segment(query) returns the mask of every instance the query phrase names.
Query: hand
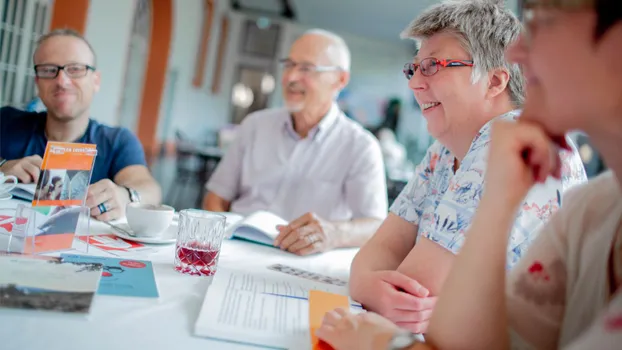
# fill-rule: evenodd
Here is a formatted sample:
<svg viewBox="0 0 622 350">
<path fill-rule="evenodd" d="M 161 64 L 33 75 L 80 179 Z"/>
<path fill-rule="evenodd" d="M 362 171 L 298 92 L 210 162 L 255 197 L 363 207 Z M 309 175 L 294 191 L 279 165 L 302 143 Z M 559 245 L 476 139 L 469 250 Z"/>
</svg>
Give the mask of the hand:
<svg viewBox="0 0 622 350">
<path fill-rule="evenodd" d="M 319 339 L 329 344 L 336 350 L 349 350 L 353 349 L 362 350 L 366 350 L 387 349 L 390 341 L 395 334 L 400 331 L 398 327 L 390 321 L 377 314 L 369 312 L 354 315 L 342 309 L 337 309 L 327 313 L 324 317 L 321 327 L 317 330 L 316 335 Z"/>
<path fill-rule="evenodd" d="M 373 271 L 361 277 L 361 281 L 357 287 L 365 291 L 364 297 L 357 301 L 361 302 L 367 309 L 377 313 L 390 320 L 400 327 L 408 330 L 414 333 L 424 333 L 427 329 L 428 324 L 438 297 L 429 297 L 429 291 L 415 280 L 397 271 Z"/>
<path fill-rule="evenodd" d="M 335 225 L 318 217 L 318 216 L 312 213 L 308 213 L 290 222 L 287 226 L 277 226 L 279 233 L 274 242 L 274 245 L 282 249 L 301 256 L 327 251 L 331 248 L 334 235 L 338 234 Z"/>
<path fill-rule="evenodd" d="M 550 174 L 559 179 L 561 172 L 561 161 L 559 157 L 559 147 L 569 148 L 563 138 L 557 138 L 555 143 L 546 133 L 542 127 L 535 123 L 527 121 L 512 122 L 498 121 L 493 125 L 488 163 L 485 179 L 485 187 L 484 196 L 488 194 L 494 197 L 496 202 L 501 199 L 505 205 L 518 206 L 532 186 L 536 183 L 544 183 Z"/>
<path fill-rule="evenodd" d="M 109 221 L 123 217 L 125 212 L 126 205 L 130 202 L 129 195 L 126 189 L 117 185 L 109 179 L 104 179 L 89 186 L 87 195 L 86 204 L 91 209 L 91 216 L 101 221 Z M 101 203 L 106 209 L 103 214 L 99 207 Z"/>
<path fill-rule="evenodd" d="M 13 160 L 8 161 L 4 163 L 0 169 L 5 175 L 13 175 L 17 177 L 20 182 L 25 183 L 35 183 L 38 181 L 41 167 L 42 163 L 42 158 L 38 155 L 33 155 L 21 159 Z"/>
</svg>

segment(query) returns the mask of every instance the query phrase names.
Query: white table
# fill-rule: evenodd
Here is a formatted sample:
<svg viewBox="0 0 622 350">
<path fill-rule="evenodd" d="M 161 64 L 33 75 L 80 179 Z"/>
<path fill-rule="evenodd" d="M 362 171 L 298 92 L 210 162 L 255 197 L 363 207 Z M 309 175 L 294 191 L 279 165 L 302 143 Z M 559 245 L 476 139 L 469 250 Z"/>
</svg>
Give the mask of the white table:
<svg viewBox="0 0 622 350">
<path fill-rule="evenodd" d="M 95 299 L 88 319 L 54 313 L 0 310 L 0 348 L 4 350 L 47 349 L 53 350 L 116 349 L 181 349 L 258 349 L 251 346 L 217 341 L 193 336 L 193 329 L 211 278 L 181 275 L 173 269 L 174 245 L 167 245 L 160 248 L 146 259 L 152 261 L 160 294 L 159 300 L 97 295 Z M 357 249 L 343 249 L 308 257 L 299 257 L 272 248 L 235 240 L 228 240 L 223 243 L 219 263 L 220 267 L 259 268 L 276 263 L 281 263 L 347 280 L 351 261 Z M 91 234 L 112 232 L 104 223 L 94 221 L 91 225 Z M 18 204 L 15 200 L 0 201 L 0 208 Z M 90 247 L 90 254 L 108 256 L 106 252 Z M 135 258 L 145 259 L 144 255 Z"/>
</svg>

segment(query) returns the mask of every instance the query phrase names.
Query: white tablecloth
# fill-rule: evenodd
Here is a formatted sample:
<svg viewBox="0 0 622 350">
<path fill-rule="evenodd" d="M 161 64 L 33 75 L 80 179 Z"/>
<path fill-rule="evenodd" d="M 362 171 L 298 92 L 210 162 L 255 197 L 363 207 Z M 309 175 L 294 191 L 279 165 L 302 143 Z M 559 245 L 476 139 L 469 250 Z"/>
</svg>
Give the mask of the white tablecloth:
<svg viewBox="0 0 622 350">
<path fill-rule="evenodd" d="M 147 257 L 139 255 L 134 258 L 152 261 L 160 295 L 158 299 L 119 297 L 97 295 L 88 318 L 36 311 L 16 311 L 0 309 L 0 350 L 31 350 L 46 349 L 50 350 L 121 349 L 170 349 L 258 349 L 250 346 L 217 341 L 193 336 L 193 329 L 211 278 L 181 275 L 173 269 L 174 245 L 167 245 L 159 248 L 157 252 Z M 347 280 L 351 261 L 357 249 L 343 249 L 308 257 L 300 257 L 272 248 L 235 240 L 225 240 L 222 247 L 219 266 L 242 268 L 262 268 L 277 262 Z M 94 221 L 91 226 L 91 234 L 112 232 L 105 224 Z M 90 247 L 90 254 L 108 256 L 106 252 Z M 15 205 L 16 201 L 0 201 L 0 208 Z"/>
</svg>

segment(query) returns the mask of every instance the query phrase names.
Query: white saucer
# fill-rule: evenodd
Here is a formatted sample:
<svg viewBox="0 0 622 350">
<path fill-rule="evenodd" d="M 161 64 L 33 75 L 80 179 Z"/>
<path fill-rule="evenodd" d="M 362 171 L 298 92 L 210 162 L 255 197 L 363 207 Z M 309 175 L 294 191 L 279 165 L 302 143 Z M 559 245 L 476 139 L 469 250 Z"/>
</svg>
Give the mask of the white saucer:
<svg viewBox="0 0 622 350">
<path fill-rule="evenodd" d="M 10 193 L 0 193 L 0 200 L 8 200 L 12 198 L 12 194 Z"/>
<path fill-rule="evenodd" d="M 141 243 L 152 244 L 171 244 L 176 242 L 177 236 L 178 226 L 175 224 L 171 224 L 165 231 L 162 236 L 158 237 L 143 237 L 131 236 L 119 231 L 112 229 L 112 233 L 119 237 L 124 239 Z M 121 223 L 116 225 L 120 228 L 129 232 L 131 232 L 131 229 L 127 223 Z"/>
</svg>

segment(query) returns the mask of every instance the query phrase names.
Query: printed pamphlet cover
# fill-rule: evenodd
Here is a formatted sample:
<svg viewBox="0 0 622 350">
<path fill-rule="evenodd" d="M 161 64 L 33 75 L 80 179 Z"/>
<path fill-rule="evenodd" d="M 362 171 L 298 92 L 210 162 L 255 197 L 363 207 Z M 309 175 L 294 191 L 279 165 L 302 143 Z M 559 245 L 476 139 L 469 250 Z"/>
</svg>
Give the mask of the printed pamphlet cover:
<svg viewBox="0 0 622 350">
<path fill-rule="evenodd" d="M 22 239 L 23 246 L 17 248 L 18 251 L 27 254 L 71 249 L 81 213 L 85 215 L 83 206 L 85 202 L 93 166 L 97 152 L 96 144 L 87 144 L 48 142 L 42 163 L 42 167 L 32 203 L 32 208 L 18 210 L 13 227 L 13 236 Z"/>
<path fill-rule="evenodd" d="M 157 252 L 156 248 L 137 242 L 126 240 L 113 234 L 102 234 L 98 235 L 80 236 L 77 238 L 93 247 L 97 248 L 120 257 L 127 257 L 139 255 L 146 255 Z"/>
<path fill-rule="evenodd" d="M 0 308 L 42 310 L 78 314 L 88 314 L 102 273 L 103 264 L 86 262 L 64 262 L 57 258 L 29 258 L 0 254 L 0 297 Z"/>
<path fill-rule="evenodd" d="M 61 259 L 65 262 L 96 263 L 103 265 L 102 277 L 96 294 L 105 295 L 111 295 L 135 297 L 155 298 L 159 297 L 159 295 L 151 261 L 112 258 L 108 257 L 89 256 L 68 254 L 62 254 Z"/>
</svg>

